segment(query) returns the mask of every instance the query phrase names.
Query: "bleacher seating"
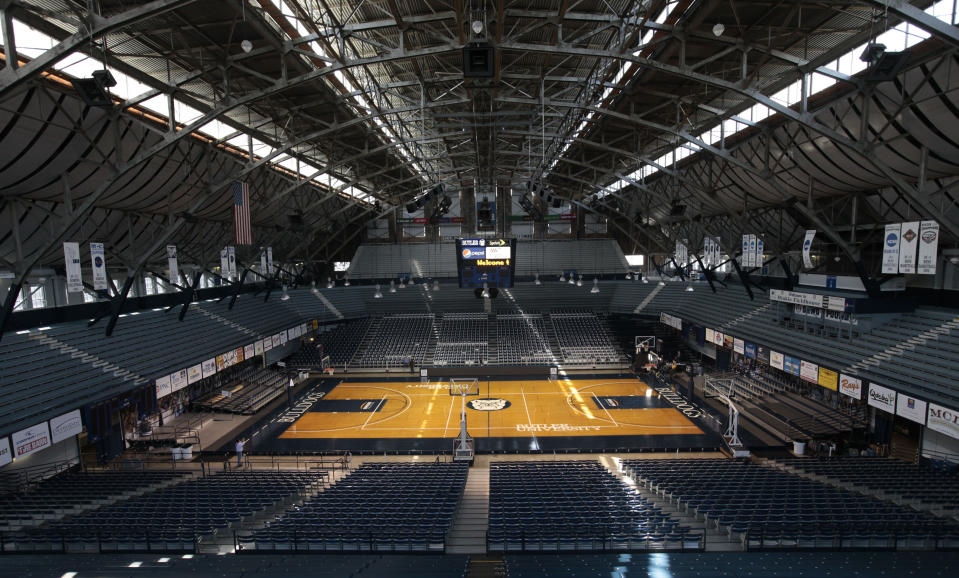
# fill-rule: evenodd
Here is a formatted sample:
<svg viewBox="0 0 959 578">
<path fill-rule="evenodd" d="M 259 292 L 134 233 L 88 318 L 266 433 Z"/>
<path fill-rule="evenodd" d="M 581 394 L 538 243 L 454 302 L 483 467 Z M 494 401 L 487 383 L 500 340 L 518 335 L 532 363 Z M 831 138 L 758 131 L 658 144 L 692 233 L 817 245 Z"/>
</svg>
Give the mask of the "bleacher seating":
<svg viewBox="0 0 959 578">
<path fill-rule="evenodd" d="M 490 467 L 490 510 L 487 542 L 489 551 L 658 550 L 702 549 L 702 533 L 682 526 L 615 477 L 596 461 L 547 461 L 541 462 L 493 462 Z"/>
<path fill-rule="evenodd" d="M 507 365 L 537 365 L 555 363 L 555 358 L 550 348 L 546 323 L 541 315 L 505 315 L 501 314 L 496 317 L 495 323 L 497 332 L 496 339 L 497 346 L 496 357 L 497 363 Z"/>
<path fill-rule="evenodd" d="M 280 471 L 233 471 L 193 479 L 51 522 L 12 536 L 7 543 L 10 549 L 18 551 L 146 551 L 150 550 L 173 551 L 196 551 L 196 542 L 246 518 L 257 514 L 315 486 L 322 484 L 324 479 L 315 473 Z"/>
<path fill-rule="evenodd" d="M 349 365 L 355 367 L 403 367 L 411 357 L 417 365 L 423 365 L 434 348 L 436 340 L 433 315 L 415 314 L 389 316 L 378 319 L 366 336 L 364 345 L 359 349 Z"/>
<path fill-rule="evenodd" d="M 433 358 L 434 365 L 475 365 L 488 362 L 489 358 L 488 347 L 488 319 L 486 313 L 447 313 L 440 319 L 435 320 L 438 340 Z"/>
<path fill-rule="evenodd" d="M 260 551 L 373 551 L 444 552 L 447 533 L 451 526 L 454 512 L 465 488 L 468 466 L 462 463 L 369 463 L 361 466 L 326 490 L 276 519 L 265 528 L 239 536 L 240 549 Z"/>
<path fill-rule="evenodd" d="M 372 318 L 365 318 L 341 324 L 331 331 L 320 333 L 317 338 L 319 344 L 323 345 L 323 355 L 330 356 L 333 366 L 341 366 L 349 362 L 362 342 L 372 324 Z"/>
<path fill-rule="evenodd" d="M 287 378 L 281 373 L 271 369 L 247 365 L 240 369 L 232 378 L 231 382 L 220 389 L 194 401 L 193 405 L 198 408 L 213 411 L 249 415 L 253 414 L 284 392 L 287 384 Z M 228 391 L 230 395 L 223 394 Z"/>
<path fill-rule="evenodd" d="M 896 548 L 901 549 L 956 548 L 959 544 L 959 524 L 797 476 L 775 469 L 751 463 L 717 459 L 624 460 L 622 469 L 639 484 L 661 495 L 672 503 L 734 537 L 740 536 L 746 549 L 781 548 L 816 549 Z"/>
<path fill-rule="evenodd" d="M 555 330 L 562 358 L 565 363 L 576 364 L 584 364 L 625 363 L 625 358 L 618 348 L 603 321 L 595 315 L 587 313 L 552 313 L 549 318 Z"/>
</svg>

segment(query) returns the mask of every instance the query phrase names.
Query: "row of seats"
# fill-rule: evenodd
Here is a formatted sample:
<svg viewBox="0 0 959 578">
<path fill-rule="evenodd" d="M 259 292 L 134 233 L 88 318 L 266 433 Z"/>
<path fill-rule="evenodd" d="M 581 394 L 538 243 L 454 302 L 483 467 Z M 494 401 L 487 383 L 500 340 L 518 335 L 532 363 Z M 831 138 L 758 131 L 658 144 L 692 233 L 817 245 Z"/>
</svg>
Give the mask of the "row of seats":
<svg viewBox="0 0 959 578">
<path fill-rule="evenodd" d="M 564 314 L 554 313 L 550 315 L 550 320 L 555 330 L 557 339 L 564 362 L 576 364 L 619 363 L 625 362 L 625 358 L 617 346 L 608 329 L 600 318 L 591 314 Z"/>
<path fill-rule="evenodd" d="M 220 392 L 213 392 L 193 402 L 195 407 L 212 411 L 233 413 L 247 415 L 252 415 L 284 392 L 286 383 L 286 379 L 283 374 L 269 368 L 258 367 L 248 364 L 239 370 L 232 378 L 231 383 L 221 386 Z"/>
</svg>

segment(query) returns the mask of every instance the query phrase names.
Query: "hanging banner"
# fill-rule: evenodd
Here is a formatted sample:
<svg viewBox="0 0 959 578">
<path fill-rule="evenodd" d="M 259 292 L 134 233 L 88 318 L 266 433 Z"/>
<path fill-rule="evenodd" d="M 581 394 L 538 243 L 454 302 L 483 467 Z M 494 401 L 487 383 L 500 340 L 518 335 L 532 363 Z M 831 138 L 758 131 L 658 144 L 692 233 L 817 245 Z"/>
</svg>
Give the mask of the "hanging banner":
<svg viewBox="0 0 959 578">
<path fill-rule="evenodd" d="M 93 277 L 93 289 L 99 291 L 108 289 L 108 282 L 105 267 L 104 243 L 90 243 L 90 249 Z"/>
<path fill-rule="evenodd" d="M 231 280 L 238 279 L 235 255 L 235 246 L 228 246 L 228 256 L 229 276 Z"/>
<path fill-rule="evenodd" d="M 265 250 L 261 247 L 260 262 L 260 273 L 265 276 L 268 276 L 267 269 L 267 263 Z"/>
<path fill-rule="evenodd" d="M 82 433 L 82 424 L 80 410 L 77 409 L 52 419 L 49 422 L 51 437 L 54 444 Z"/>
<path fill-rule="evenodd" d="M 171 374 L 171 392 L 175 392 L 181 390 L 189 384 L 188 369 L 183 369 Z"/>
<path fill-rule="evenodd" d="M 925 425 L 927 410 L 927 402 L 902 394 L 897 395 L 896 410 L 896 414 L 912 421 Z"/>
<path fill-rule="evenodd" d="M 228 248 L 224 247 L 220 252 L 220 257 L 221 261 L 220 266 L 220 277 L 224 279 L 229 279 L 229 259 Z"/>
<path fill-rule="evenodd" d="M 938 241 L 939 235 L 939 224 L 935 221 L 921 221 L 919 231 L 919 245 L 917 269 L 917 274 L 926 274 L 933 275 L 936 273 Z"/>
<path fill-rule="evenodd" d="M 783 354 L 776 351 L 771 350 L 769 356 L 769 365 L 774 368 L 781 370 L 785 369 L 784 368 L 784 358 Z"/>
<path fill-rule="evenodd" d="M 12 461 L 12 453 L 10 449 L 9 437 L 2 437 L 0 440 L 0 467 L 4 466 Z"/>
<path fill-rule="evenodd" d="M 203 376 L 202 375 L 202 364 L 197 364 L 188 368 L 188 384 L 192 384 L 201 380 Z"/>
<path fill-rule="evenodd" d="M 868 404 L 872 406 L 894 414 L 896 406 L 896 393 L 894 390 L 880 386 L 874 383 L 870 383 L 868 393 Z"/>
<path fill-rule="evenodd" d="M 272 247 L 267 247 L 266 251 L 267 267 L 267 271 L 266 276 L 272 276 L 274 271 L 273 258 Z"/>
<path fill-rule="evenodd" d="M 753 234 L 749 234 L 749 267 L 757 267 L 757 236 Z"/>
<path fill-rule="evenodd" d="M 719 236 L 714 239 L 714 247 L 713 245 L 714 253 L 714 265 L 718 266 L 722 260 L 722 252 L 720 243 L 721 239 Z"/>
<path fill-rule="evenodd" d="M 741 255 L 740 264 L 743 267 L 747 267 L 749 260 L 749 235 L 745 233 L 742 237 L 742 251 Z"/>
<path fill-rule="evenodd" d="M 756 247 L 756 267 L 763 267 L 764 263 L 764 243 L 761 238 L 757 238 Z M 765 274 L 765 268 L 762 273 Z"/>
<path fill-rule="evenodd" d="M 744 354 L 747 358 L 756 359 L 756 344 L 749 342 L 745 342 L 744 347 Z"/>
<path fill-rule="evenodd" d="M 801 360 L 800 367 L 800 376 L 803 380 L 818 384 L 818 376 L 819 374 L 817 365 L 813 363 Z"/>
<path fill-rule="evenodd" d="M 48 426 L 48 423 L 45 421 L 12 434 L 11 438 L 13 446 L 14 457 L 19 458 L 44 449 L 51 445 Z"/>
<path fill-rule="evenodd" d="M 711 261 L 712 253 L 711 241 L 708 237 L 704 239 L 703 260 L 704 264 L 708 269 L 712 264 L 712 259 Z"/>
<path fill-rule="evenodd" d="M 807 230 L 805 234 L 805 238 L 802 249 L 803 261 L 806 269 L 810 269 L 814 266 L 811 260 L 811 246 L 817 230 Z"/>
<path fill-rule="evenodd" d="M 792 357 L 788 356 L 784 356 L 784 371 L 793 375 L 799 376 L 801 372 L 801 364 L 799 359 Z"/>
<path fill-rule="evenodd" d="M 179 276 L 177 254 L 176 247 L 173 245 L 167 245 L 166 248 L 168 261 L 169 275 L 169 283 L 179 285 Z"/>
<path fill-rule="evenodd" d="M 79 245 L 75 242 L 63 242 L 65 262 L 66 276 L 66 289 L 68 293 L 77 293 L 83 291 L 82 273 L 80 260 Z"/>
<path fill-rule="evenodd" d="M 840 374 L 839 387 L 840 394 L 841 393 L 857 400 L 861 399 L 862 391 L 862 380 L 856 377 Z"/>
<path fill-rule="evenodd" d="M 898 274 L 898 264 L 900 244 L 900 224 L 886 224 L 883 247 L 882 274 Z"/>
<path fill-rule="evenodd" d="M 907 222 L 901 224 L 901 235 L 899 257 L 899 273 L 908 274 L 915 274 L 917 248 L 919 236 L 919 222 Z"/>
<path fill-rule="evenodd" d="M 735 353 L 744 354 L 744 341 L 738 338 L 734 338 L 734 346 L 733 348 Z"/>
<path fill-rule="evenodd" d="M 932 403 L 928 403 L 927 427 L 932 430 L 939 432 L 954 438 L 959 439 L 959 411 L 953 410 L 949 408 Z M 0 445 L 0 452 L 3 448 L 2 443 Z"/>
<path fill-rule="evenodd" d="M 216 358 L 211 358 L 201 363 L 202 377 L 206 378 L 213 375 L 217 372 L 216 365 Z"/>
<path fill-rule="evenodd" d="M 156 398 L 160 399 L 172 393 L 172 376 L 170 375 L 155 379 Z"/>
<path fill-rule="evenodd" d="M 827 369 L 823 367 L 819 367 L 818 374 L 818 384 L 823 387 L 832 391 L 836 391 L 838 387 L 838 376 L 837 372 Z"/>
</svg>

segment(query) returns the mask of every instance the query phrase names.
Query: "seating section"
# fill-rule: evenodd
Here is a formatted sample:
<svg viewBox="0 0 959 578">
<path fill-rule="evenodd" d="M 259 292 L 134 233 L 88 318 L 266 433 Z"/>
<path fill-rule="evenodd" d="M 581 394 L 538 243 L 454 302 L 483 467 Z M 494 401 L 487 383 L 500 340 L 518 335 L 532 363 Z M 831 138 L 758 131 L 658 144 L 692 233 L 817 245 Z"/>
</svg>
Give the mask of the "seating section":
<svg viewBox="0 0 959 578">
<path fill-rule="evenodd" d="M 488 316 L 484 313 L 447 313 L 440 319 L 435 320 L 438 340 L 433 358 L 434 365 L 471 365 L 484 363 L 489 361 L 488 345 Z"/>
<path fill-rule="evenodd" d="M 334 366 L 341 366 L 348 363 L 356 352 L 373 323 L 372 319 L 364 318 L 339 325 L 331 331 L 323 332 L 318 335 L 318 341 L 323 347 L 323 354 L 329 356 Z"/>
<path fill-rule="evenodd" d="M 490 510 L 487 543 L 489 551 L 652 550 L 702 549 L 703 533 L 684 527 L 651 504 L 595 461 L 552 461 L 548 462 L 495 462 L 490 465 Z"/>
<path fill-rule="evenodd" d="M 594 315 L 581 313 L 577 314 L 568 314 L 554 313 L 549 316 L 555 330 L 563 361 L 572 364 L 624 363 L 626 359 L 615 343 L 608 329 L 602 320 Z"/>
<path fill-rule="evenodd" d="M 266 528 L 239 536 L 240 547 L 245 550 L 268 551 L 375 551 L 442 552 L 445 548 L 446 535 L 452 524 L 453 515 L 464 489 L 469 467 L 461 463 L 371 463 L 362 465 L 348 476 L 306 502 L 274 520 Z"/>
<path fill-rule="evenodd" d="M 233 378 L 232 383 L 226 385 L 218 392 L 214 392 L 193 402 L 195 407 L 212 411 L 249 415 L 253 414 L 284 393 L 287 379 L 283 374 L 269 368 L 255 367 L 249 364 L 241 369 Z"/>
<path fill-rule="evenodd" d="M 158 484 L 184 479 L 185 473 L 172 471 L 146 471 L 142 472 L 101 472 L 91 473 L 69 472 L 47 479 L 28 489 L 3 495 L 0 499 L 0 532 L 6 532 L 40 524 L 48 520 L 56 520 L 69 513 L 91 508 L 108 501 L 137 493 Z"/>
<path fill-rule="evenodd" d="M 953 548 L 959 546 L 959 523 L 854 493 L 753 463 L 714 459 L 693 459 L 689 460 L 625 460 L 623 470 L 639 484 L 661 495 L 672 503 L 734 537 L 740 536 L 746 549 L 781 548 L 820 549 L 892 548 L 910 549 Z"/>
<path fill-rule="evenodd" d="M 238 471 L 222 473 L 194 479 L 55 521 L 11 538 L 12 548 L 16 550 L 82 550 L 119 551 L 178 550 L 195 551 L 197 542 L 246 518 L 256 515 L 313 487 L 322 484 L 324 479 L 315 473 L 267 471 Z"/>
<path fill-rule="evenodd" d="M 363 343 L 358 350 L 350 364 L 355 367 L 403 367 L 411 357 L 419 367 L 427 361 L 427 354 L 435 348 L 436 338 L 433 325 L 434 315 L 410 314 L 408 315 L 397 315 L 380 318 L 367 333 Z"/>
<path fill-rule="evenodd" d="M 828 459 L 780 459 L 776 462 L 788 471 L 801 472 L 834 481 L 844 486 L 875 491 L 878 496 L 906 501 L 925 509 L 940 510 L 953 516 L 959 514 L 959 471 L 944 471 L 888 458 L 874 457 L 844 457 Z"/>
<path fill-rule="evenodd" d="M 546 323 L 541 315 L 497 315 L 496 320 L 496 360 L 498 364 L 513 365 L 538 365 L 556 363 L 550 348 Z"/>
</svg>

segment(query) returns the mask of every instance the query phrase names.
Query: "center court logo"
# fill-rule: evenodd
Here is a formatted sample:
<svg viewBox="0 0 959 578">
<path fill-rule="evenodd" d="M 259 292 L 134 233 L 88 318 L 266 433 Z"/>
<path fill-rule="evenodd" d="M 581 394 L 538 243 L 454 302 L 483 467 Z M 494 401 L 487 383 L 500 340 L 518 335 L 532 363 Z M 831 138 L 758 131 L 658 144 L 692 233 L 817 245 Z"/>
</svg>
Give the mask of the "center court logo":
<svg viewBox="0 0 959 578">
<path fill-rule="evenodd" d="M 468 408 L 478 411 L 498 411 L 508 408 L 511 404 L 510 402 L 504 399 L 490 398 L 486 398 L 482 399 L 470 400 L 467 404 Z"/>
</svg>

